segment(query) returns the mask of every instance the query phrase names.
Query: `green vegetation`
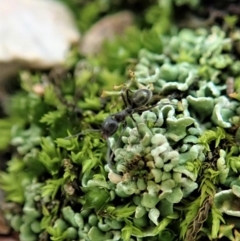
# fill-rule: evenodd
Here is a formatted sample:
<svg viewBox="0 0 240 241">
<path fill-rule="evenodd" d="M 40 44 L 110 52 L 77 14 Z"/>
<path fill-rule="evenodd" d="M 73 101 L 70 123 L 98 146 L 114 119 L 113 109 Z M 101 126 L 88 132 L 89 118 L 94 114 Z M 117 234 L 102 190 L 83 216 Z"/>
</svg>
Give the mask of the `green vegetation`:
<svg viewBox="0 0 240 241">
<path fill-rule="evenodd" d="M 199 1 L 161 1 L 147 8 L 144 17 L 145 26 L 150 24 L 151 28 L 141 30 L 137 27 L 130 28 L 124 35 L 109 43 L 105 43 L 103 50 L 97 56 L 87 58 L 79 57 L 73 50 L 66 65 L 66 69 L 56 69 L 48 73 L 20 72 L 22 90 L 10 98 L 9 119 L 1 120 L 0 127 L 15 122 L 11 129 L 11 144 L 16 148 L 5 172 L 0 172 L 0 187 L 6 192 L 6 200 L 19 209 L 5 210 L 6 216 L 15 230 L 20 232 L 20 240 L 25 241 L 46 240 L 61 241 L 65 240 L 98 241 L 114 240 L 125 241 L 158 241 L 162 240 L 171 241 L 219 240 L 226 238 L 233 241 L 239 239 L 239 226 L 236 218 L 240 216 L 239 208 L 240 186 L 239 178 L 240 168 L 239 130 L 240 116 L 239 97 L 240 63 L 236 49 L 240 39 L 240 32 L 237 21 L 226 18 L 224 24 L 226 30 L 216 25 L 198 29 L 177 28 L 170 17 L 175 14 L 176 5 L 187 4 L 194 9 Z M 150 89 L 153 94 L 149 110 L 133 114 L 134 121 L 130 117 L 126 117 L 126 128 L 120 124 L 118 131 L 107 140 L 102 137 L 100 130 L 103 122 L 111 114 L 118 112 L 125 107 L 120 93 L 129 89 L 133 91 L 144 88 Z M 88 16 L 90 10 L 101 11 L 90 6 L 103 2 L 96 0 L 80 11 L 86 11 L 83 16 Z M 85 24 L 87 29 L 97 17 L 91 16 Z M 2 149 L 6 147 L 10 138 L 6 138 L 1 144 Z M 230 78 L 236 81 L 231 86 L 227 83 Z"/>
</svg>

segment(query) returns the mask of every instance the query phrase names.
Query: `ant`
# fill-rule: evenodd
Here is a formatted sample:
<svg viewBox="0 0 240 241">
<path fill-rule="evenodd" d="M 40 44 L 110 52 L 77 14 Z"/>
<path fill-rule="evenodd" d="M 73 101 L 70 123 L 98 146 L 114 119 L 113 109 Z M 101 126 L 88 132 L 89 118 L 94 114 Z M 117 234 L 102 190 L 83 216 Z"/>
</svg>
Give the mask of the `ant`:
<svg viewBox="0 0 240 241">
<path fill-rule="evenodd" d="M 140 89 L 135 92 L 131 98 L 129 92 L 133 92 L 129 89 L 126 89 L 124 95 L 123 90 L 121 93 L 122 99 L 126 108 L 116 113 L 112 114 L 105 119 L 100 130 L 98 129 L 88 129 L 83 132 L 67 137 L 65 138 L 68 139 L 74 137 L 81 136 L 85 134 L 87 133 L 85 132 L 93 132 L 91 131 L 101 132 L 104 139 L 107 139 L 113 135 L 118 129 L 120 123 L 124 123 L 126 118 L 126 117 L 130 116 L 135 123 L 136 123 L 135 119 L 133 118 L 133 114 L 135 113 L 139 113 L 139 114 L 156 106 L 157 105 L 146 107 L 146 104 L 148 104 L 152 98 L 152 93 L 153 92 L 148 89 Z"/>
<path fill-rule="evenodd" d="M 118 129 L 120 123 L 124 124 L 125 127 L 126 123 L 126 119 L 129 115 L 136 124 L 136 121 L 133 116 L 134 112 L 139 114 L 156 106 L 157 105 L 146 106 L 150 101 L 151 100 L 153 95 L 152 93 L 153 92 L 148 89 L 141 89 L 137 90 L 131 97 L 130 94 L 131 90 L 127 89 L 126 89 L 124 95 L 123 90 L 121 93 L 122 99 L 125 105 L 125 109 L 116 113 L 110 115 L 110 116 L 106 118 L 102 125 L 101 131 L 104 138 L 107 139 L 113 135 Z M 113 152 L 110 154 L 111 151 L 109 147 L 108 161 L 108 165 L 110 169 L 114 169 L 112 167 L 112 161 L 114 153 Z M 117 146 L 120 140 L 121 140 L 120 137 L 117 143 Z"/>
<path fill-rule="evenodd" d="M 135 113 L 141 114 L 141 113 L 154 107 L 156 105 L 147 107 L 146 106 L 150 101 L 152 98 L 152 93 L 153 92 L 148 89 L 140 89 L 135 92 L 131 98 L 129 93 L 133 91 L 126 89 L 125 94 L 126 92 L 126 96 L 125 96 L 122 91 L 121 95 L 126 108 L 125 109 L 114 114 L 112 114 L 108 117 L 106 118 L 102 125 L 102 134 L 105 139 L 106 139 L 113 135 L 118 129 L 120 123 L 124 123 L 125 125 L 125 120 L 129 115 L 136 124 L 135 118 L 134 120 L 133 115 Z"/>
</svg>

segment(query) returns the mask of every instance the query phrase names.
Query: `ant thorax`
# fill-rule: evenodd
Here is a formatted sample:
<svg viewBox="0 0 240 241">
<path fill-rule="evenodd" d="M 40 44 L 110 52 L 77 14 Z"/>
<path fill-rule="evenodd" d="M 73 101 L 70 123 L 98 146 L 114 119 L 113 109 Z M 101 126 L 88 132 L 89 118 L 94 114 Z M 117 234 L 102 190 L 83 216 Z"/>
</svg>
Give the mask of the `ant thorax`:
<svg viewBox="0 0 240 241">
<path fill-rule="evenodd" d="M 125 121 L 126 117 L 134 113 L 134 110 L 131 108 L 127 108 L 124 110 L 116 113 L 113 117 L 117 122 L 121 122 Z"/>
</svg>

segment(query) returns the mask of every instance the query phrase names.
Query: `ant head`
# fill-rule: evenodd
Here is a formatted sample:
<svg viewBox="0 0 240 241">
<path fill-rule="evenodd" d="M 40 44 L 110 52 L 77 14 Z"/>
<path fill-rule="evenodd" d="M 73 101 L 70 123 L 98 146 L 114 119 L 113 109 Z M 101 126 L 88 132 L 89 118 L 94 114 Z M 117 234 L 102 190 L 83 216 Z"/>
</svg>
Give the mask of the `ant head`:
<svg viewBox="0 0 240 241">
<path fill-rule="evenodd" d="M 151 91 L 148 89 L 141 89 L 137 90 L 134 94 L 132 98 L 132 105 L 133 109 L 135 107 L 139 107 L 144 106 L 151 100 L 152 96 L 152 91 Z"/>
<path fill-rule="evenodd" d="M 111 136 L 117 131 L 118 127 L 118 122 L 115 120 L 110 116 L 106 118 L 102 125 L 102 133 L 104 138 L 106 139 Z"/>
</svg>

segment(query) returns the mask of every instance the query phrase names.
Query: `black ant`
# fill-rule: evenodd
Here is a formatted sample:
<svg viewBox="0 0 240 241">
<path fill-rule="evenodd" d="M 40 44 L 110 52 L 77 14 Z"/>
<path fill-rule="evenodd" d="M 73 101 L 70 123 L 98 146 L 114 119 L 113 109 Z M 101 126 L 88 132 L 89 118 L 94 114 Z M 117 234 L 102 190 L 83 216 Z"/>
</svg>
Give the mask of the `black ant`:
<svg viewBox="0 0 240 241">
<path fill-rule="evenodd" d="M 136 113 L 142 114 L 141 113 L 154 107 L 155 105 L 147 107 L 146 108 L 146 104 L 148 104 L 152 98 L 152 93 L 153 92 L 148 89 L 140 89 L 135 92 L 131 98 L 129 94 L 132 90 L 126 89 L 125 94 L 121 93 L 122 99 L 126 108 L 123 110 L 116 113 L 112 114 L 105 119 L 100 130 L 98 129 L 88 129 L 82 132 L 75 135 L 72 135 L 65 138 L 68 139 L 74 137 L 85 135 L 88 132 L 101 132 L 104 139 L 107 139 L 114 134 L 117 130 L 119 126 L 119 124 L 125 122 L 126 116 L 130 116 L 134 122 L 136 122 L 132 115 Z"/>
<path fill-rule="evenodd" d="M 126 88 L 125 93 L 126 94 L 121 93 L 122 98 L 126 108 L 123 110 L 111 115 L 104 120 L 106 121 L 103 122 L 101 131 L 104 138 L 107 139 L 115 133 L 118 129 L 120 123 L 124 124 L 125 127 L 126 123 L 126 117 L 130 116 L 132 120 L 136 123 L 136 121 L 133 116 L 134 112 L 139 114 L 156 106 L 156 105 L 149 106 L 145 106 L 151 101 L 153 94 L 151 93 L 153 92 L 148 89 L 141 89 L 137 90 L 130 98 L 130 92 L 132 92 L 131 90 L 127 89 Z M 108 161 L 108 165 L 110 169 L 114 169 L 112 167 L 112 161 L 114 154 L 113 152 L 110 154 L 111 151 L 109 147 Z M 117 145 L 119 144 L 120 138 L 118 139 Z"/>
<path fill-rule="evenodd" d="M 128 89 L 126 91 L 126 97 L 122 92 L 121 95 L 124 103 L 126 107 L 125 109 L 121 111 L 114 114 L 112 114 L 108 117 L 106 118 L 102 125 L 102 134 L 105 139 L 106 139 L 113 135 L 117 130 L 119 126 L 119 124 L 125 122 L 126 116 L 130 116 L 134 122 L 136 122 L 133 116 L 134 113 L 138 113 L 141 114 L 141 113 L 154 107 L 155 106 L 151 106 L 147 107 L 146 106 L 150 101 L 152 97 L 152 92 L 148 89 L 140 89 L 135 92 L 131 98 L 130 97 L 129 92 L 133 92 Z"/>
</svg>

